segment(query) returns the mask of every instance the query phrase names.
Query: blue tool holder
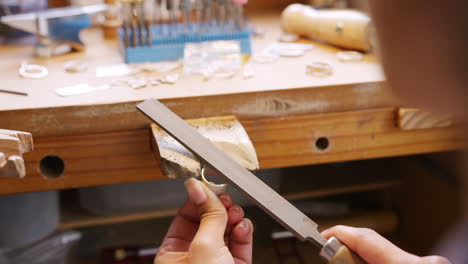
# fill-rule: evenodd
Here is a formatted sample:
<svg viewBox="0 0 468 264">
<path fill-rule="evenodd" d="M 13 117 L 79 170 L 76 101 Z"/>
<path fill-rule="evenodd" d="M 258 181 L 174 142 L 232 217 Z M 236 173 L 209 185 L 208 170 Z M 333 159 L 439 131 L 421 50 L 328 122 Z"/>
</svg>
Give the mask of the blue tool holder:
<svg viewBox="0 0 468 264">
<path fill-rule="evenodd" d="M 150 29 L 152 44 L 151 46 L 146 45 L 146 30 L 142 30 L 142 37 L 145 43 L 134 47 L 131 46 L 132 39 L 130 29 L 127 30 L 127 35 L 129 42 L 129 46 L 125 49 L 124 42 L 124 32 L 122 28 L 119 31 L 119 41 L 120 49 L 126 63 L 139 63 L 148 62 L 171 61 L 182 59 L 184 55 L 184 47 L 185 43 L 194 43 L 207 41 L 230 40 L 239 41 L 242 54 L 251 54 L 251 40 L 250 42 L 251 31 L 248 26 L 244 29 L 235 29 L 233 26 L 226 29 L 214 25 L 210 26 L 209 30 L 202 30 L 199 34 L 197 24 L 191 24 L 187 26 L 186 33 L 184 31 L 183 25 L 179 23 L 171 25 L 166 24 L 158 25 L 152 25 Z M 139 31 L 135 30 L 136 34 Z"/>
</svg>

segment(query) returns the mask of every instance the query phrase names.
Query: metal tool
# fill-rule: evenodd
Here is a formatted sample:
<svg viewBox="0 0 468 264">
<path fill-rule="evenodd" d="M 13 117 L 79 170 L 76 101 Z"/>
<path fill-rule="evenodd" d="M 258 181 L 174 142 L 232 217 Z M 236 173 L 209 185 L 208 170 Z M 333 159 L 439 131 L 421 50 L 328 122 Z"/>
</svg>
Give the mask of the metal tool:
<svg viewBox="0 0 468 264">
<path fill-rule="evenodd" d="M 4 89 L 0 89 L 0 93 L 7 93 L 26 96 L 28 95 L 28 93 L 19 91 L 9 90 Z"/>
<path fill-rule="evenodd" d="M 144 0 L 142 0 L 137 3 L 137 8 L 138 12 L 137 17 L 138 15 L 138 22 L 139 40 L 139 45 L 145 45 L 146 41 L 145 42 L 146 37 L 144 33 L 143 34 L 145 27 L 146 29 L 146 18 L 143 5 Z"/>
<path fill-rule="evenodd" d="M 38 36 L 38 42 L 35 47 L 35 55 L 42 57 L 48 57 L 61 54 L 75 50 L 84 50 L 84 45 L 79 38 L 79 31 L 89 25 L 87 15 L 100 12 L 107 10 L 107 5 L 90 5 L 92 6 L 58 8 L 29 13 L 4 16 L 0 17 L 0 22 L 8 25 L 14 28 L 34 34 Z M 69 22 L 74 20 L 74 24 Z M 66 30 L 64 27 L 68 27 Z"/>
<path fill-rule="evenodd" d="M 183 31 L 186 35 L 188 33 L 188 29 L 190 26 L 191 18 L 190 20 L 191 6 L 190 0 L 181 0 L 180 3 L 180 9 L 183 15 Z"/>
<path fill-rule="evenodd" d="M 220 25 L 220 17 L 221 19 L 220 12 L 221 7 L 220 4 L 220 0 L 212 0 L 212 6 L 213 14 L 212 12 L 213 18 L 213 24 L 217 27 L 221 26 Z"/>
<path fill-rule="evenodd" d="M 126 1 L 125 2 L 128 7 L 128 18 L 130 30 L 130 36 L 131 46 L 135 48 L 138 44 L 138 31 L 137 26 L 138 28 L 138 12 L 136 6 L 136 1 L 130 0 Z"/>
<path fill-rule="evenodd" d="M 120 10 L 121 14 L 122 22 L 122 26 L 121 24 L 123 39 L 123 44 L 125 48 L 128 48 L 130 44 L 129 41 L 129 27 L 130 29 L 129 20 L 129 13 L 130 13 L 129 9 L 129 5 L 123 2 L 122 1 L 122 6 Z"/>
<path fill-rule="evenodd" d="M 146 19 L 144 23 L 145 23 L 146 40 L 146 45 L 150 46 L 152 45 L 151 28 L 151 24 L 150 20 Z"/>
<path fill-rule="evenodd" d="M 159 27 L 162 19 L 161 18 L 161 9 L 162 3 L 161 5 L 161 0 L 151 0 L 153 5 L 153 24 L 156 25 L 155 28 L 155 34 L 160 34 L 161 32 L 157 30 L 157 29 L 161 28 Z"/>
<path fill-rule="evenodd" d="M 218 6 L 217 4 L 218 12 L 218 16 L 219 14 L 218 20 L 220 27 L 223 30 L 225 28 L 226 22 L 226 14 L 227 0 L 218 0 Z"/>
<path fill-rule="evenodd" d="M 129 47 L 128 29 L 129 27 L 128 22 L 124 21 L 122 24 L 123 38 L 124 47 L 127 48 Z"/>
<path fill-rule="evenodd" d="M 195 5 L 197 26 L 197 32 L 199 37 L 201 37 L 202 29 L 203 20 L 202 22 L 203 7 L 204 8 L 203 4 L 203 0 L 195 0 Z"/>
<path fill-rule="evenodd" d="M 145 37 L 145 43 L 148 47 L 152 45 L 152 39 L 151 28 L 154 21 L 153 12 L 152 14 L 153 7 L 151 2 L 146 0 L 144 0 L 141 4 L 142 11 L 143 17 L 142 19 L 144 27 Z"/>
<path fill-rule="evenodd" d="M 299 239 L 309 241 L 321 248 L 320 254 L 327 262 L 332 264 L 345 263 L 356 264 L 365 262 L 343 245 L 334 236 L 328 240 L 319 233 L 317 229 L 318 225 L 276 192 L 250 172 L 231 159 L 208 140 L 202 136 L 179 117 L 156 99 L 151 99 L 137 105 L 137 109 L 158 125 L 165 131 L 206 164 L 226 179 L 264 211 Z"/>
<path fill-rule="evenodd" d="M 244 16 L 243 9 L 243 5 L 235 4 L 234 5 L 234 11 L 235 23 L 238 29 L 244 29 L 245 27 Z"/>
<path fill-rule="evenodd" d="M 210 0 L 203 0 L 204 2 L 204 20 L 203 18 L 207 31 L 209 28 L 211 23 L 212 15 L 212 4 L 211 6 L 212 1 Z"/>
<path fill-rule="evenodd" d="M 169 13 L 169 33 L 174 34 L 176 33 L 176 10 L 177 8 L 175 4 L 175 0 L 166 0 L 167 5 L 167 9 Z"/>
<path fill-rule="evenodd" d="M 132 15 L 132 26 L 133 30 L 132 43 L 135 46 L 142 45 L 143 43 L 143 34 L 142 25 L 143 23 L 141 22 L 143 14 L 142 15 L 142 11 L 141 4 L 142 0 L 135 0 L 130 3 Z"/>
<path fill-rule="evenodd" d="M 233 28 L 232 26 L 234 25 L 235 17 L 235 2 L 234 4 L 233 0 L 227 0 L 226 13 L 226 18 L 228 26 L 229 24 L 229 29 L 232 30 Z"/>
</svg>

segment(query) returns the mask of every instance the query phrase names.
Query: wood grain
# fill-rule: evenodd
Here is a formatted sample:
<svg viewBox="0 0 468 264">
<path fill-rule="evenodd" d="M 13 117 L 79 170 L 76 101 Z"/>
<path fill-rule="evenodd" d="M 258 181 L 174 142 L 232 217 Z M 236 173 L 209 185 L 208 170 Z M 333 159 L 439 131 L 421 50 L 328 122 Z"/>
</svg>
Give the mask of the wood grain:
<svg viewBox="0 0 468 264">
<path fill-rule="evenodd" d="M 292 166 L 333 162 L 347 160 L 354 160 L 432 152 L 436 152 L 460 149 L 465 146 L 462 127 L 438 128 L 423 130 L 403 131 L 396 127 L 396 109 L 387 108 L 382 109 L 313 115 L 298 116 L 288 118 L 266 119 L 242 122 L 252 140 L 258 154 L 261 168 L 268 168 L 275 167 L 277 163 L 283 166 Z M 329 146 L 324 150 L 317 148 L 316 143 L 319 138 L 328 138 Z"/>
<path fill-rule="evenodd" d="M 371 110 L 324 114 L 303 115 L 285 118 L 270 118 L 241 121 L 255 147 L 260 163 L 260 168 L 273 168 L 375 158 L 454 150 L 465 148 L 464 129 L 456 126 L 448 128 L 437 128 L 421 130 L 403 131 L 396 126 L 397 115 L 395 108 L 384 108 Z M 127 131 L 55 137 L 35 137 L 36 151 L 24 154 L 28 176 L 23 180 L 0 179 L 0 194 L 72 188 L 109 184 L 160 179 L 164 178 L 150 146 L 149 122 L 146 128 Z M 47 154 L 59 155 L 65 162 L 65 171 L 61 177 L 54 179 L 47 179 L 38 173 L 38 162 Z M 328 137 L 329 143 L 328 149 L 320 150 L 315 147 L 316 140 L 321 137 Z"/>
<path fill-rule="evenodd" d="M 446 114 L 436 113 L 429 111 L 420 109 L 406 108 L 400 108 L 398 111 L 398 124 L 401 129 L 406 130 L 425 129 L 430 128 L 443 127 L 447 127 L 453 125 L 452 117 Z"/>
<path fill-rule="evenodd" d="M 299 115 L 349 111 L 393 106 L 398 103 L 389 89 L 381 83 L 369 83 L 365 84 L 355 84 L 287 90 L 238 93 L 228 95 L 196 96 L 160 100 L 177 114 L 185 119 L 229 115 L 234 115 L 241 120 L 251 120 L 267 118 L 284 117 Z M 0 127 L 27 131 L 38 137 L 63 136 L 142 129 L 147 128 L 148 120 L 136 110 L 135 106 L 139 101 L 119 103 L 57 107 L 53 108 L 27 109 L 0 111 Z"/>
</svg>

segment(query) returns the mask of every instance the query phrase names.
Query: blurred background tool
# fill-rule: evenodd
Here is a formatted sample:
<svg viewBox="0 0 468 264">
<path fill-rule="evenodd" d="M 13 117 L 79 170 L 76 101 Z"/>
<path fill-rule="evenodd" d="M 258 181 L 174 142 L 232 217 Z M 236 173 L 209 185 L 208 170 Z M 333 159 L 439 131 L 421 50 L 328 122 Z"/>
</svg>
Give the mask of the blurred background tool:
<svg viewBox="0 0 468 264">
<path fill-rule="evenodd" d="M 292 4 L 283 11 L 281 18 L 281 23 L 282 27 L 285 32 L 309 37 L 329 43 L 343 48 L 352 49 L 363 51 L 371 51 L 374 43 L 374 30 L 369 16 L 359 11 L 349 9 L 335 10 L 317 10 L 309 6 L 298 4 Z"/>
<path fill-rule="evenodd" d="M 251 30 L 246 25 L 242 10 L 243 5 L 231 0 L 168 0 L 164 1 L 142 0 L 121 0 L 123 21 L 119 35 L 120 49 L 127 63 L 155 62 L 160 61 L 171 61 L 181 59 L 184 55 L 184 48 L 186 43 L 201 43 L 209 41 L 229 40 L 239 42 L 242 54 L 251 54 Z"/>
<path fill-rule="evenodd" d="M 203 0 L 204 2 L 204 7 L 203 5 L 204 11 L 204 20 L 206 28 L 207 29 L 208 29 L 211 23 L 212 15 L 212 13 L 211 0 Z M 201 23 L 201 22 L 202 21 L 198 22 Z"/>
<path fill-rule="evenodd" d="M 104 38 L 109 39 L 116 39 L 118 34 L 118 30 L 121 25 L 120 14 L 119 6 L 117 0 L 104 0 L 105 4 L 107 4 L 108 8 L 104 15 L 105 20 L 102 24 L 103 34 Z"/>
<path fill-rule="evenodd" d="M 188 33 L 191 22 L 191 5 L 190 0 L 181 0 L 180 4 L 180 8 L 182 12 L 183 16 L 183 33 L 186 34 Z"/>
<path fill-rule="evenodd" d="M 203 0 L 196 0 L 195 3 L 195 12 L 197 27 L 197 33 L 200 37 L 202 30 L 203 19 L 202 21 L 203 14 L 203 8 L 204 10 L 203 4 Z"/>
<path fill-rule="evenodd" d="M 92 5 L 81 7 L 69 7 L 52 9 L 22 14 L 10 15 L 0 17 L 0 22 L 17 29 L 31 33 L 37 36 L 38 40 L 35 49 L 35 55 L 42 57 L 48 57 L 62 54 L 77 50 L 83 50 L 84 46 L 79 37 L 79 32 L 90 25 L 89 19 L 88 15 L 104 11 L 107 9 L 107 5 Z"/>
</svg>

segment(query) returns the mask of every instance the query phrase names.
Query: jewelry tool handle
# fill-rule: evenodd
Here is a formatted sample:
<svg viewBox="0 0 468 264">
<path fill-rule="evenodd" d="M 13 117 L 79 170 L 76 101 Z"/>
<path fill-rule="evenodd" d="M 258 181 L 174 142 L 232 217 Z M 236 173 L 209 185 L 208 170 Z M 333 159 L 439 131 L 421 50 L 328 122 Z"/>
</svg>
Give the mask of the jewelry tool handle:
<svg viewBox="0 0 468 264">
<path fill-rule="evenodd" d="M 331 237 L 323 247 L 320 252 L 320 256 L 326 260 L 328 264 L 366 264 L 366 262 L 359 256 L 344 245 L 335 237 Z"/>
</svg>

